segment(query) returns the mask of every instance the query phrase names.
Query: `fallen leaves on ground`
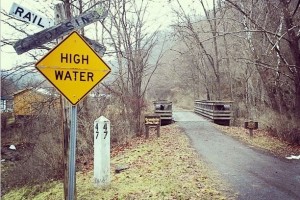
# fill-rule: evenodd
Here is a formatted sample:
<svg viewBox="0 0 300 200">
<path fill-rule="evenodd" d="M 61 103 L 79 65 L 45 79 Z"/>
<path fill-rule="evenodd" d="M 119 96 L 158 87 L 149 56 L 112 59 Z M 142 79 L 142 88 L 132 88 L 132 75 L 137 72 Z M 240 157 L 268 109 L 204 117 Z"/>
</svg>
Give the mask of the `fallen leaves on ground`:
<svg viewBox="0 0 300 200">
<path fill-rule="evenodd" d="M 252 146 L 265 150 L 274 154 L 281 157 L 286 157 L 292 155 L 300 155 L 300 146 L 298 145 L 292 145 L 275 137 L 272 136 L 269 131 L 257 129 L 259 130 L 253 130 L 253 137 L 250 137 L 249 132 L 250 131 L 242 127 L 234 127 L 215 125 L 216 128 L 220 130 L 226 134 L 234 137 Z"/>
<path fill-rule="evenodd" d="M 111 184 L 105 188 L 95 188 L 93 181 L 93 171 L 78 172 L 76 177 L 77 183 L 77 199 L 83 200 L 96 199 L 227 199 L 232 197 L 227 196 L 229 191 L 226 187 L 224 183 L 219 180 L 217 174 L 199 159 L 198 154 L 190 147 L 188 139 L 175 124 L 167 126 L 161 127 L 161 137 L 158 138 L 154 133 L 150 134 L 150 138 L 146 141 L 135 141 L 134 145 L 130 145 L 119 150 L 111 160 Z M 11 191 L 2 198 L 4 199 L 63 199 L 63 186 L 61 182 L 56 181 L 43 184 L 33 187 L 26 187 Z M 114 173 L 115 167 L 126 164 L 129 168 L 119 173 Z"/>
</svg>

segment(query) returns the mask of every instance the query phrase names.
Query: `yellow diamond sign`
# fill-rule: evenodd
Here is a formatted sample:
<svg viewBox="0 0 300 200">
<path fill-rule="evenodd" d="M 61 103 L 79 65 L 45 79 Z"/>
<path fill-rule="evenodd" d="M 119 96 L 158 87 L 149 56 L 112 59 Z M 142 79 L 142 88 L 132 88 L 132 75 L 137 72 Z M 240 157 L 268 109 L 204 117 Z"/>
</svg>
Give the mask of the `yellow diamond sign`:
<svg viewBox="0 0 300 200">
<path fill-rule="evenodd" d="M 98 55 L 76 31 L 74 31 L 62 41 L 40 60 L 36 63 L 36 67 L 58 90 L 74 105 L 76 104 L 104 78 L 109 74 L 111 70 L 108 66 Z"/>
</svg>

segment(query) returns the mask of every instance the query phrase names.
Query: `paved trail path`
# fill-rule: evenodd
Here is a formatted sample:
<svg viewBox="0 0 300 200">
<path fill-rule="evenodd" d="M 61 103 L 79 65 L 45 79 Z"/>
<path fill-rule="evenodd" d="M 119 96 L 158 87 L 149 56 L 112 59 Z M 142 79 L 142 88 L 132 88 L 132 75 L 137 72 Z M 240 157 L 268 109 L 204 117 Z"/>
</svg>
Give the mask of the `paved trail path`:
<svg viewBox="0 0 300 200">
<path fill-rule="evenodd" d="M 235 192 L 238 193 L 238 199 L 261 200 L 259 199 L 270 200 L 300 200 L 300 160 L 289 160 L 282 158 L 278 158 L 256 149 L 250 147 L 224 134 L 214 128 L 212 124 L 201 117 L 191 112 L 186 111 L 186 112 L 181 111 L 179 112 L 174 112 L 174 118 L 177 124 L 183 129 L 190 139 L 193 146 L 201 156 L 208 164 L 219 172 L 227 182 L 231 184 Z"/>
</svg>

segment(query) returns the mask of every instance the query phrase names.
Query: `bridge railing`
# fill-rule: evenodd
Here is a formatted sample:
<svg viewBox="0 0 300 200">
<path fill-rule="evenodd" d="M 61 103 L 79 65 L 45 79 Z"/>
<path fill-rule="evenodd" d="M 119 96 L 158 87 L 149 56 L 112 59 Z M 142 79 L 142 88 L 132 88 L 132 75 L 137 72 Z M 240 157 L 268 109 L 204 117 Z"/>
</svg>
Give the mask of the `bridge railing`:
<svg viewBox="0 0 300 200">
<path fill-rule="evenodd" d="M 153 102 L 154 104 L 154 113 L 160 115 L 161 119 L 161 124 L 165 125 L 168 124 L 172 123 L 172 103 L 171 101 L 163 100 L 158 100 Z"/>
<path fill-rule="evenodd" d="M 230 121 L 232 118 L 232 106 L 233 102 L 231 101 L 217 101 L 199 100 L 195 100 L 194 107 L 194 112 L 201 115 L 206 118 L 216 123 L 221 125 L 225 125 L 229 126 L 230 125 Z"/>
</svg>

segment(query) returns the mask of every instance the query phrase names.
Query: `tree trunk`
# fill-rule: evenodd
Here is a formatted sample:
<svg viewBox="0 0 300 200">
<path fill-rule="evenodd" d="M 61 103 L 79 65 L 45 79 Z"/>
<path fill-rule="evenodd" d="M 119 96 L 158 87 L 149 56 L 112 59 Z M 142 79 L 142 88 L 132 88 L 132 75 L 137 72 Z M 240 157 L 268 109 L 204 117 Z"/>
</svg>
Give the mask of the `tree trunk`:
<svg viewBox="0 0 300 200">
<path fill-rule="evenodd" d="M 287 33 L 289 40 L 289 47 L 292 54 L 295 66 L 295 73 L 294 77 L 295 89 L 295 113 L 297 117 L 300 117 L 300 49 L 299 44 L 300 36 L 297 36 L 296 29 L 295 29 L 292 17 L 293 17 L 290 13 L 288 6 L 289 5 L 287 1 L 282 1 L 283 5 L 283 11 L 285 23 L 287 29 Z"/>
<path fill-rule="evenodd" d="M 295 113 L 298 118 L 300 118 L 300 80 L 298 76 L 298 80 L 295 81 L 295 89 L 296 87 L 295 96 Z"/>
</svg>

